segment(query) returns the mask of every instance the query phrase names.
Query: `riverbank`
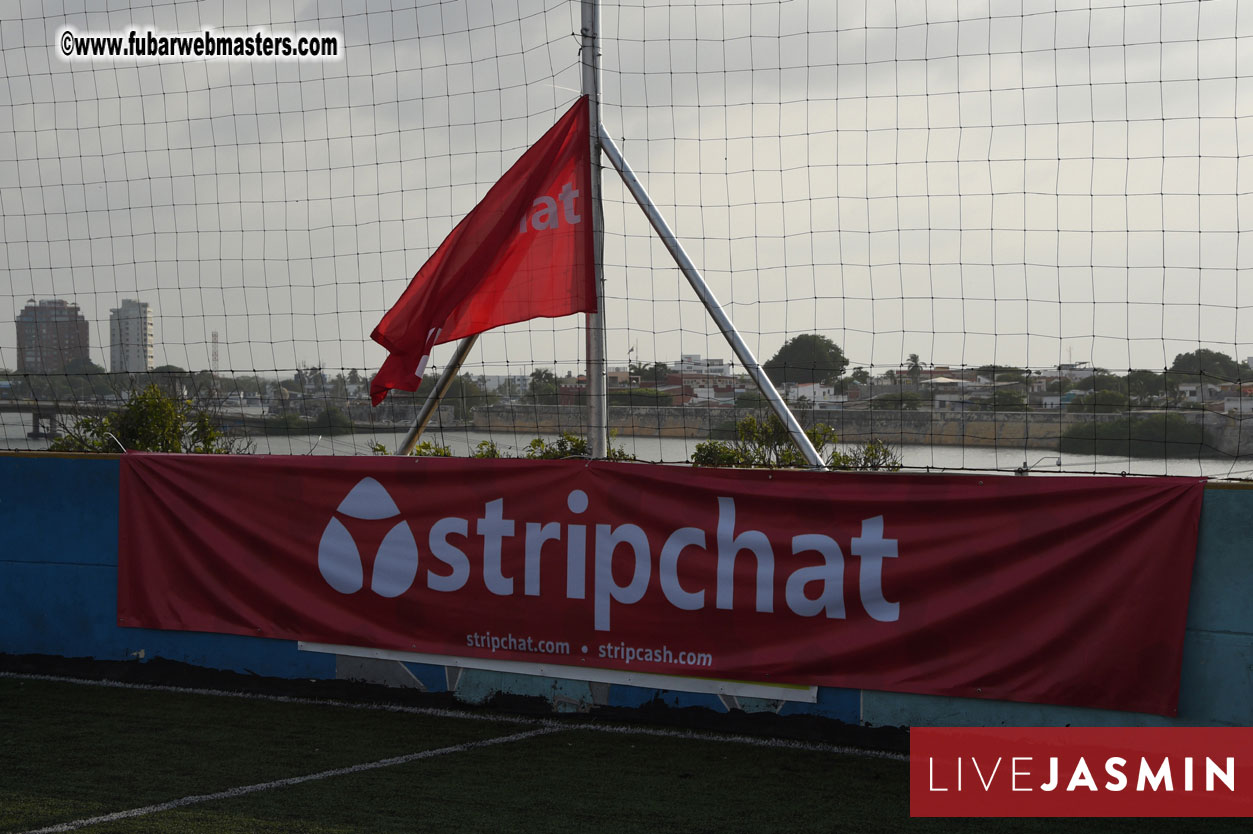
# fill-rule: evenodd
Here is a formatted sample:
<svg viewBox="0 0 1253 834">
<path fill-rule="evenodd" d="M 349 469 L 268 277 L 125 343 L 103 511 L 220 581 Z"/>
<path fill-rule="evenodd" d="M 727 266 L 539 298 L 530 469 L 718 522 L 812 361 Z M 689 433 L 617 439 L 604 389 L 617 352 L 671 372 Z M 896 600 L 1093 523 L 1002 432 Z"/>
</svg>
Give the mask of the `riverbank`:
<svg viewBox="0 0 1253 834">
<path fill-rule="evenodd" d="M 843 443 L 860 444 L 875 439 L 902 446 L 1006 448 L 1057 452 L 1064 434 L 1075 426 L 1095 426 L 1127 419 L 1124 414 L 1076 414 L 1055 411 L 1003 412 L 974 412 L 810 409 L 796 411 L 803 426 L 824 423 L 834 429 Z M 725 434 L 737 418 L 754 411 L 742 410 L 675 407 L 610 407 L 608 428 L 620 436 L 635 436 L 704 439 Z M 554 434 L 563 431 L 583 432 L 586 416 L 581 406 L 501 405 L 475 409 L 472 424 L 475 431 Z M 1171 410 L 1171 415 L 1203 428 L 1210 442 L 1197 448 L 1195 454 L 1229 458 L 1253 456 L 1253 421 L 1246 428 L 1240 419 L 1200 410 Z M 1146 411 L 1136 417 L 1160 413 Z"/>
</svg>

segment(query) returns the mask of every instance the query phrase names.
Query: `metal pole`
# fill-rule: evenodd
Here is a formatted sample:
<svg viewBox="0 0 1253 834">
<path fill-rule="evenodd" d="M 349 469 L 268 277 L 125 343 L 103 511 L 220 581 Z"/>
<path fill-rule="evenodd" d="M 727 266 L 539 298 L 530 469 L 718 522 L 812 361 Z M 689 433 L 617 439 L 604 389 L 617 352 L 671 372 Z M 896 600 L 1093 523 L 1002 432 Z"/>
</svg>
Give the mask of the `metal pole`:
<svg viewBox="0 0 1253 834">
<path fill-rule="evenodd" d="M 477 334 L 466 337 L 459 342 L 455 352 L 438 380 L 434 389 L 429 394 L 396 455 L 408 456 L 412 453 L 437 407 L 447 393 L 458 372 L 478 338 Z"/>
<path fill-rule="evenodd" d="M 722 308 L 710 289 L 613 141 L 601 126 L 600 139 L 602 148 L 688 280 L 759 389 L 786 428 L 793 442 L 811 466 L 822 468 L 825 464 L 810 440 Z"/>
<path fill-rule="evenodd" d="M 590 144 L 591 187 L 590 202 L 592 213 L 597 311 L 586 315 L 588 422 L 589 450 L 592 458 L 601 459 L 607 457 L 608 433 L 605 356 L 606 352 L 604 275 L 603 270 L 603 210 L 601 201 L 600 110 L 599 93 L 600 85 L 599 36 L 600 15 L 599 0 L 582 0 L 581 47 L 581 92 L 590 97 L 590 127 L 588 140 Z"/>
</svg>

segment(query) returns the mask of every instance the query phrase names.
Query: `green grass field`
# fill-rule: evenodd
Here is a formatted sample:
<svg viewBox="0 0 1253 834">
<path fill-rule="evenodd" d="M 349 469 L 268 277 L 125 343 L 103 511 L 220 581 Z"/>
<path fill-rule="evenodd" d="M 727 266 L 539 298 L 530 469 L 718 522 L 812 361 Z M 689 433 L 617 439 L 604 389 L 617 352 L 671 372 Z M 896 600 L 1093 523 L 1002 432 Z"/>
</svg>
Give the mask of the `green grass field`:
<svg viewBox="0 0 1253 834">
<path fill-rule="evenodd" d="M 380 709 L 90 685 L 30 678 L 0 677 L 0 832 L 84 830 L 94 832 L 362 832 L 458 831 L 613 832 L 1176 831 L 1247 830 L 1247 823 L 1229 821 L 1035 820 L 910 820 L 906 761 L 820 747 L 774 746 L 763 740 L 472 713 Z M 144 812 L 111 821 L 81 822 L 138 808 Z M 375 768 L 336 775 L 334 771 L 371 764 Z"/>
</svg>

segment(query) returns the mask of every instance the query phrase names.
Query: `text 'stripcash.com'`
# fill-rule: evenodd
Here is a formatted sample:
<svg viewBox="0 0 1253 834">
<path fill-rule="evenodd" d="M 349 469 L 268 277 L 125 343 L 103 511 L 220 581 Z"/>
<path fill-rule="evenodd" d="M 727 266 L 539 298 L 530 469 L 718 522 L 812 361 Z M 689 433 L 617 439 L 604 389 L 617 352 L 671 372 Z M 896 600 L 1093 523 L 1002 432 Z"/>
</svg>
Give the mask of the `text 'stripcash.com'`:
<svg viewBox="0 0 1253 834">
<path fill-rule="evenodd" d="M 910 816 L 929 817 L 1253 817 L 1253 727 L 937 728 L 915 727 L 910 732 Z"/>
<path fill-rule="evenodd" d="M 151 59 L 166 60 L 211 59 L 272 60 L 334 60 L 343 57 L 343 46 L 340 35 L 323 33 L 284 33 L 259 30 L 243 31 L 204 31 L 192 33 L 175 33 L 132 29 L 115 32 L 78 32 L 72 29 L 64 29 L 57 34 L 57 51 L 66 60 Z"/>
</svg>

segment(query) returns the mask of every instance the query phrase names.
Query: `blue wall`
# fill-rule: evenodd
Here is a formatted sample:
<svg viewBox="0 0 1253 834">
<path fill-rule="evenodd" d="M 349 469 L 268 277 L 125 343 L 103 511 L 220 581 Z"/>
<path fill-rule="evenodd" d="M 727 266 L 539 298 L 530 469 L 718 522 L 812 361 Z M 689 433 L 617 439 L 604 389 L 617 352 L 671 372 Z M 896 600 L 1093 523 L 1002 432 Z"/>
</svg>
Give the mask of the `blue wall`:
<svg viewBox="0 0 1253 834">
<path fill-rule="evenodd" d="M 1253 725 L 1253 558 L 1249 545 L 1253 522 L 1253 489 L 1221 485 L 1206 489 L 1186 633 L 1180 713 L 1175 720 L 1140 714 L 1016 703 L 822 688 L 816 705 L 726 697 L 415 664 L 397 670 L 325 654 L 298 651 L 294 643 L 257 638 L 118 628 L 116 622 L 118 482 L 117 458 L 17 454 L 0 457 L 0 654 L 40 654 L 113 660 L 164 658 L 217 669 L 288 678 L 371 677 L 433 691 L 453 691 L 464 701 L 481 702 L 500 692 L 545 697 L 559 710 L 580 710 L 599 705 L 637 707 L 658 698 L 671 705 L 813 714 L 869 725 Z"/>
<path fill-rule="evenodd" d="M 115 660 L 160 657 L 218 669 L 284 677 L 335 677 L 335 660 L 331 656 L 300 652 L 292 642 L 230 636 L 119 628 L 116 623 L 119 461 L 110 458 L 72 459 L 43 456 L 0 456 L 0 601 L 0 652 L 12 654 L 41 654 Z"/>
</svg>

